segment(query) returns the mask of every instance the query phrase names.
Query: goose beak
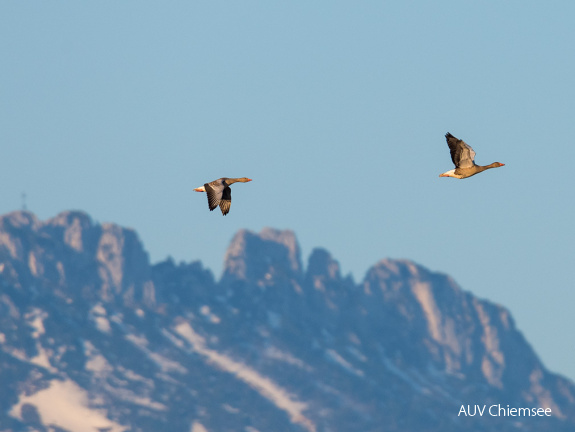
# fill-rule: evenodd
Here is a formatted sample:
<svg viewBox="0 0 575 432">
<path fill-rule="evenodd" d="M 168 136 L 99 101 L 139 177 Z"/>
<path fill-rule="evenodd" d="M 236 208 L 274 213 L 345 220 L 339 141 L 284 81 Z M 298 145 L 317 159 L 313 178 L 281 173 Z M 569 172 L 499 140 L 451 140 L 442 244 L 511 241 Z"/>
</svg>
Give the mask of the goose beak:
<svg viewBox="0 0 575 432">
<path fill-rule="evenodd" d="M 203 188 L 195 188 L 194 191 L 199 192 L 204 192 Z"/>
<path fill-rule="evenodd" d="M 251 179 L 246 180 L 249 182 L 253 180 Z"/>
<path fill-rule="evenodd" d="M 501 163 L 500 162 L 500 166 L 505 166 L 505 164 Z"/>
</svg>

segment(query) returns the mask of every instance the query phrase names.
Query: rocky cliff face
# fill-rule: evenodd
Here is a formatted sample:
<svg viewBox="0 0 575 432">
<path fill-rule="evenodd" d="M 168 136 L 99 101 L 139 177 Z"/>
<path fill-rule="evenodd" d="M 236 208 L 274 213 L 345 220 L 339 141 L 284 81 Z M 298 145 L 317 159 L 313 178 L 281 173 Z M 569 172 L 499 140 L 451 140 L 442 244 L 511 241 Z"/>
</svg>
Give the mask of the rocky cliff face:
<svg viewBox="0 0 575 432">
<path fill-rule="evenodd" d="M 575 385 L 547 371 L 516 327 L 508 310 L 462 291 L 452 279 L 404 260 L 381 260 L 369 270 L 361 284 L 341 275 L 338 262 L 324 249 L 313 250 L 304 272 L 297 240 L 292 232 L 266 229 L 259 233 L 238 231 L 226 253 L 224 274 L 219 282 L 199 263 L 176 263 L 171 260 L 152 265 L 135 232 L 112 224 L 96 224 L 83 212 L 66 212 L 44 222 L 28 212 L 15 212 L 0 218 L 0 406 L 0 430 L 77 431 L 266 431 L 572 431 L 575 427 Z M 462 405 L 551 408 L 552 417 L 458 417 Z"/>
<path fill-rule="evenodd" d="M 11 283 L 22 288 L 34 286 L 47 294 L 84 298 L 91 297 L 108 302 L 120 301 L 126 304 L 153 304 L 155 295 L 153 287 L 150 283 L 150 266 L 148 256 L 134 231 L 112 224 L 94 225 L 88 215 L 80 212 L 65 212 L 45 222 L 39 222 L 31 212 L 15 212 L 0 218 L 0 254 L 5 266 L 3 274 Z"/>
</svg>

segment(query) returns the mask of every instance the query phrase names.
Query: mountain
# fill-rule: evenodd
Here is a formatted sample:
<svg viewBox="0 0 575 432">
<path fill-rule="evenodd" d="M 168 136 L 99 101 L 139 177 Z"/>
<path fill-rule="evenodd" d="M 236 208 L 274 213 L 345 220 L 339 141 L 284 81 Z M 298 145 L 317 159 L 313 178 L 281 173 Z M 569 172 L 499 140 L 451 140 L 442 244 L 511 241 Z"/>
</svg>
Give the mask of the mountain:
<svg viewBox="0 0 575 432">
<path fill-rule="evenodd" d="M 575 429 L 575 384 L 547 370 L 517 328 L 508 310 L 462 290 L 449 276 L 431 271 L 410 261 L 384 259 L 370 268 L 361 284 L 341 274 L 338 262 L 324 249 L 315 249 L 304 267 L 295 233 L 266 228 L 258 234 L 243 229 L 235 235 L 226 253 L 224 270 L 219 282 L 200 262 L 176 263 L 170 259 L 152 265 L 135 231 L 112 224 L 95 224 L 85 212 L 66 212 L 42 222 L 29 212 L 23 211 L 0 216 L 0 406 L 0 430 L 5 431 L 243 431 L 247 432 L 410 431 L 571 431 Z M 491 416 L 488 409 L 495 413 L 508 413 L 507 408 L 540 408 L 550 410 L 551 416 Z M 460 410 L 472 413 L 486 405 L 483 415 L 465 416 Z"/>
</svg>

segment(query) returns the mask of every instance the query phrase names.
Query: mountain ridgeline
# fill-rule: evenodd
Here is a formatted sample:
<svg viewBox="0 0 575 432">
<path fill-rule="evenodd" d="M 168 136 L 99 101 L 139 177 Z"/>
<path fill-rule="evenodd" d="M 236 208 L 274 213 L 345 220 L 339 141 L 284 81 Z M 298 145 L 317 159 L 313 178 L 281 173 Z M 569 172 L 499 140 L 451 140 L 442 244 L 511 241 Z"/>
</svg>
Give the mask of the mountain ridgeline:
<svg viewBox="0 0 575 432">
<path fill-rule="evenodd" d="M 0 407 L 0 431 L 177 431 L 208 432 L 231 431 L 262 432 L 303 431 L 571 431 L 575 429 L 575 384 L 546 370 L 504 307 L 477 298 L 460 288 L 448 275 L 435 273 L 410 261 L 385 259 L 370 268 L 361 284 L 341 275 L 338 262 L 324 249 L 314 249 L 305 268 L 294 233 L 266 228 L 258 234 L 244 230 L 237 232 L 226 253 L 224 270 L 219 282 L 200 262 L 176 263 L 171 259 L 152 265 L 135 231 L 112 224 L 96 224 L 83 212 L 65 212 L 48 221 L 39 221 L 31 212 L 19 211 L 0 217 Z M 461 406 L 550 408 L 552 416 L 461 415 Z"/>
</svg>

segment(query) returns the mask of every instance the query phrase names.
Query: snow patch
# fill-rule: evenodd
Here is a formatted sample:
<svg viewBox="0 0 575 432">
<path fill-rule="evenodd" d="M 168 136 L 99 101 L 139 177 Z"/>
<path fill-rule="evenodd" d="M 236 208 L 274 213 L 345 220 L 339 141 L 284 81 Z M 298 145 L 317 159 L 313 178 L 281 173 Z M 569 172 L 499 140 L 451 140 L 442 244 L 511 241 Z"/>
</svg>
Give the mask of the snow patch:
<svg viewBox="0 0 575 432">
<path fill-rule="evenodd" d="M 221 319 L 216 315 L 212 313 L 210 307 L 207 305 L 205 305 L 200 308 L 200 313 L 206 317 L 211 323 L 218 324 L 221 322 Z"/>
<path fill-rule="evenodd" d="M 264 351 L 265 356 L 271 359 L 278 360 L 300 368 L 309 372 L 311 372 L 313 369 L 303 361 L 289 353 L 280 350 L 274 347 L 269 347 Z"/>
<path fill-rule="evenodd" d="M 108 393 L 113 394 L 118 397 L 122 400 L 126 402 L 144 407 L 158 411 L 167 411 L 168 409 L 164 404 L 157 402 L 153 400 L 149 397 L 140 396 L 135 394 L 127 388 L 120 388 L 116 386 L 112 386 L 108 384 L 104 384 L 104 388 Z M 153 383 L 149 387 L 153 388 Z"/>
<path fill-rule="evenodd" d="M 240 409 L 234 407 L 228 404 L 224 404 L 223 403 L 222 408 L 229 413 L 234 414 L 238 414 L 240 413 Z"/>
<path fill-rule="evenodd" d="M 88 360 L 85 365 L 85 370 L 95 372 L 99 374 L 112 371 L 112 368 L 105 358 L 101 355 L 96 355 Z"/>
<path fill-rule="evenodd" d="M 34 330 L 32 334 L 32 337 L 37 339 L 41 335 L 45 334 L 44 321 L 48 316 L 48 315 L 45 311 L 35 308 L 32 311 L 26 314 L 25 318 L 27 322 Z"/>
<path fill-rule="evenodd" d="M 191 426 L 190 432 L 208 432 L 208 430 L 200 423 L 196 421 L 194 421 Z"/>
<path fill-rule="evenodd" d="M 90 316 L 93 322 L 95 323 L 96 327 L 100 332 L 108 334 L 111 332 L 111 328 L 110 323 L 107 317 L 106 318 L 107 313 L 106 309 L 100 304 L 95 304 L 90 311 Z"/>
<path fill-rule="evenodd" d="M 156 353 L 151 352 L 146 350 L 146 353 L 150 359 L 154 361 L 158 365 L 162 371 L 167 373 L 172 372 L 176 372 L 182 374 L 187 374 L 188 372 L 186 368 L 176 361 L 170 360 Z"/>
<path fill-rule="evenodd" d="M 121 366 L 116 369 L 121 373 L 122 373 L 125 378 L 131 381 L 134 381 L 143 383 L 149 388 L 153 388 L 154 386 L 154 381 L 150 379 L 144 377 L 129 369 L 125 369 L 125 368 Z"/>
<path fill-rule="evenodd" d="M 99 315 L 103 316 L 107 315 L 107 311 L 106 310 L 102 305 L 98 303 L 99 304 L 94 305 L 91 310 L 90 312 L 95 315 Z"/>
<path fill-rule="evenodd" d="M 38 353 L 36 357 L 29 359 L 30 363 L 37 365 L 46 369 L 53 373 L 57 373 L 57 370 L 51 366 L 49 359 L 49 355 L 43 347 L 38 341 L 36 347 Z"/>
<path fill-rule="evenodd" d="M 125 336 L 125 339 L 131 342 L 140 348 L 146 348 L 148 344 L 148 340 L 144 337 L 138 336 L 134 334 L 129 334 Z"/>
<path fill-rule="evenodd" d="M 111 332 L 111 328 L 110 323 L 108 319 L 104 317 L 95 317 L 94 320 L 96 327 L 100 332 L 108 334 Z"/>
<path fill-rule="evenodd" d="M 315 432 L 316 428 L 312 421 L 303 415 L 303 411 L 307 408 L 307 404 L 293 399 L 287 391 L 268 378 L 259 374 L 258 372 L 244 364 L 234 360 L 227 356 L 205 346 L 205 339 L 194 331 L 188 322 L 183 322 L 175 327 L 175 331 L 182 337 L 190 343 L 193 351 L 207 358 L 209 362 L 226 371 L 232 374 L 249 385 L 264 397 L 271 401 L 279 408 L 287 412 L 293 422 L 302 425 L 308 432 Z"/>
<path fill-rule="evenodd" d="M 364 372 L 356 368 L 350 363 L 346 360 L 334 350 L 328 349 L 325 354 L 327 359 L 338 365 L 348 372 L 352 374 L 360 377 L 364 377 Z"/>
<path fill-rule="evenodd" d="M 18 403 L 9 411 L 11 416 L 21 419 L 21 409 L 24 404 L 35 405 L 43 424 L 57 427 L 78 432 L 93 432 L 100 429 L 104 429 L 110 432 L 121 432 L 126 430 L 127 428 L 107 418 L 105 410 L 98 410 L 90 408 L 87 392 L 71 380 L 62 381 L 52 380 L 49 387 L 27 396 L 21 393 Z"/>
<path fill-rule="evenodd" d="M 30 312 L 25 315 L 25 319 L 27 323 L 33 330 L 31 335 L 36 341 L 36 349 L 38 353 L 35 357 L 29 359 L 29 362 L 46 369 L 53 373 L 57 372 L 51 365 L 49 359 L 49 355 L 42 345 L 39 338 L 47 332 L 45 332 L 44 321 L 48 316 L 47 312 L 37 308 L 33 308 Z"/>
<path fill-rule="evenodd" d="M 133 334 L 129 334 L 125 336 L 125 339 L 131 342 L 138 347 L 141 351 L 145 353 L 147 357 L 155 363 L 162 371 L 167 373 L 172 372 L 176 372 L 182 374 L 188 374 L 188 370 L 179 363 L 169 359 L 157 353 L 153 352 L 147 348 L 148 340 L 144 337 L 140 337 Z"/>
<path fill-rule="evenodd" d="M 113 369 L 104 356 L 100 354 L 100 353 L 91 342 L 85 340 L 84 345 L 84 353 L 87 359 L 85 366 L 85 370 L 94 372 L 97 374 L 104 374 L 113 371 Z"/>
<path fill-rule="evenodd" d="M 368 359 L 367 358 L 364 354 L 355 347 L 353 346 L 348 346 L 347 345 L 346 350 L 351 354 L 357 359 L 362 362 L 367 362 Z"/>
<path fill-rule="evenodd" d="M 382 362 L 389 371 L 404 381 L 408 384 L 415 390 L 420 393 L 428 393 L 428 390 L 424 388 L 414 380 L 408 375 L 397 367 L 384 353 L 383 348 L 379 347 Z"/>
<path fill-rule="evenodd" d="M 19 360 L 23 362 L 27 362 L 28 360 L 26 354 L 23 350 L 12 347 L 8 345 L 2 350 L 14 358 Z"/>
</svg>

